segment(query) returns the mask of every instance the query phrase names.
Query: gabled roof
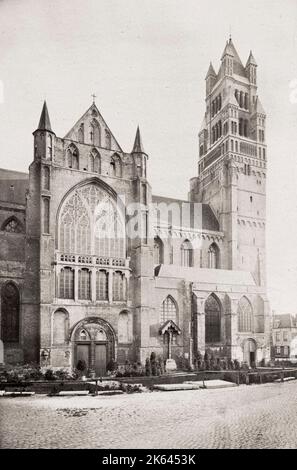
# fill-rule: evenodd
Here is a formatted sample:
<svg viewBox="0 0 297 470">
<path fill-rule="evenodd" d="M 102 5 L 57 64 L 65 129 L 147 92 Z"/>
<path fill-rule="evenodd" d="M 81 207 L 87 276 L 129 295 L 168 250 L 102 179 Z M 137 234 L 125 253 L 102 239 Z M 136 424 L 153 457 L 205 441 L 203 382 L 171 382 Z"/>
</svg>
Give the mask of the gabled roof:
<svg viewBox="0 0 297 470">
<path fill-rule="evenodd" d="M 5 202 L 10 202 L 24 205 L 26 202 L 26 192 L 28 188 L 29 184 L 29 177 L 28 173 L 26 173 L 4 169 L 0 169 L 0 201 Z"/>
<path fill-rule="evenodd" d="M 278 315 L 273 315 L 273 328 L 288 328 L 297 327 L 296 320 L 296 319 L 293 315 L 289 314 L 276 314 Z"/>
<path fill-rule="evenodd" d="M 110 129 L 106 123 L 95 103 L 92 104 L 76 123 L 64 137 L 64 139 L 69 139 L 74 141 L 78 141 L 78 131 L 82 123 L 83 124 L 88 124 L 93 120 L 91 119 L 96 119 L 100 125 L 101 131 L 106 130 L 110 133 L 111 139 L 111 150 L 123 152 L 119 144 Z"/>
</svg>

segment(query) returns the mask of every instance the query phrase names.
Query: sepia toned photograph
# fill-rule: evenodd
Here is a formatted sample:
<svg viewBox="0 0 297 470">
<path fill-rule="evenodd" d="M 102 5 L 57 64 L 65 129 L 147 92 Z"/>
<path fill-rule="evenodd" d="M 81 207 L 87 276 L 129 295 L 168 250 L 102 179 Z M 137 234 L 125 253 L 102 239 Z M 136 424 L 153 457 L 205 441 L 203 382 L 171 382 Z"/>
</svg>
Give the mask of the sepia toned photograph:
<svg viewBox="0 0 297 470">
<path fill-rule="evenodd" d="M 297 97 L 297 1 L 289 0 L 115 0 L 0 0 L 0 449 L 86 449 L 98 451 L 97 464 L 133 466 L 141 464 L 198 464 L 200 451 L 224 449 L 297 449 L 297 247 L 297 164 L 296 155 Z"/>
</svg>

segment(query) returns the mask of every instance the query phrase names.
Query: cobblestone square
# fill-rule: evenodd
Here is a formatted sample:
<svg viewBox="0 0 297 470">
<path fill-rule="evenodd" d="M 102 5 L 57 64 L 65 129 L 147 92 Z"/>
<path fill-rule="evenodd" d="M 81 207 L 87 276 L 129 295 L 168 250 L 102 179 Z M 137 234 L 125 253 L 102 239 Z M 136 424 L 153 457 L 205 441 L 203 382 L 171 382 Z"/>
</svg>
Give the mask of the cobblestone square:
<svg viewBox="0 0 297 470">
<path fill-rule="evenodd" d="M 215 390 L 195 390 L 172 392 L 157 392 L 105 397 L 49 397 L 41 395 L 25 398 L 0 398 L 0 417 L 1 427 L 0 436 L 1 448 L 131 448 L 297 448 L 297 382 L 286 383 L 240 386 L 235 388 Z"/>
</svg>

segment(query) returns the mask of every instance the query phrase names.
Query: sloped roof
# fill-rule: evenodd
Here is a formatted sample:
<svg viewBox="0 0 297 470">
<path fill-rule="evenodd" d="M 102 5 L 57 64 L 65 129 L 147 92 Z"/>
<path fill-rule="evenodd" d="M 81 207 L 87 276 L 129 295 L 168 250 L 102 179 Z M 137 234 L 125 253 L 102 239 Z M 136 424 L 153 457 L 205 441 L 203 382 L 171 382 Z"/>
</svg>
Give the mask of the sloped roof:
<svg viewBox="0 0 297 470">
<path fill-rule="evenodd" d="M 28 188 L 29 184 L 29 175 L 26 173 L 10 170 L 0 169 L 0 201 L 21 204 L 25 204 L 26 200 L 26 192 Z"/>
<path fill-rule="evenodd" d="M 288 328 L 295 327 L 297 326 L 296 322 L 296 318 L 293 315 L 289 314 L 276 314 L 278 315 L 273 315 L 273 328 Z"/>
<path fill-rule="evenodd" d="M 196 213 L 194 210 L 194 205 L 199 203 L 188 202 L 190 201 L 180 199 L 170 198 L 162 196 L 152 195 L 152 202 L 156 204 L 164 203 L 168 205 L 172 204 L 176 204 L 180 206 L 180 212 L 183 205 L 190 205 L 189 216 L 191 219 L 191 214 L 195 214 L 195 216 L 201 216 L 202 220 L 195 221 L 195 228 L 212 231 L 220 231 L 219 223 L 216 217 L 211 208 L 208 204 L 199 204 L 201 207 L 201 213 L 199 209 Z M 183 227 L 187 223 L 186 227 L 190 229 L 193 228 L 190 220 L 187 219 L 187 213 L 183 218 Z"/>
<path fill-rule="evenodd" d="M 160 265 L 155 272 L 157 277 L 181 279 L 191 282 L 202 284 L 231 285 L 230 284 L 237 286 L 256 286 L 255 282 L 251 273 L 246 271 L 241 271 L 217 269 L 211 269 L 192 267 L 185 267 L 173 265 Z"/>
</svg>

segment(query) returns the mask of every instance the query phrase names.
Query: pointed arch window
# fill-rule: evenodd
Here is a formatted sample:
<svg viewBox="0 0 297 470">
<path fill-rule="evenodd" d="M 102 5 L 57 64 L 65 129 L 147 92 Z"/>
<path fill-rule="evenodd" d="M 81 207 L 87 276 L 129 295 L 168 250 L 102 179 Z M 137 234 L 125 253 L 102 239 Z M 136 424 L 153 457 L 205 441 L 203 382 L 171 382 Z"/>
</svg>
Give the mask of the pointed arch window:
<svg viewBox="0 0 297 470">
<path fill-rule="evenodd" d="M 69 319 L 68 314 L 66 311 L 62 310 L 58 310 L 54 313 L 53 320 L 53 344 L 56 345 L 61 345 L 66 343 L 68 337 L 69 323 Z"/>
<path fill-rule="evenodd" d="M 186 240 L 182 243 L 181 248 L 181 265 L 187 267 L 192 267 L 193 265 L 193 250 L 191 242 L 188 240 Z"/>
<path fill-rule="evenodd" d="M 70 168 L 74 169 L 78 169 L 79 167 L 79 153 L 77 147 L 73 144 L 71 144 L 68 148 L 66 152 L 66 156 L 67 166 Z"/>
<path fill-rule="evenodd" d="M 100 174 L 101 172 L 101 161 L 99 152 L 95 149 L 93 149 L 90 154 L 89 157 L 89 164 L 88 168 L 90 172 L 92 172 Z"/>
<path fill-rule="evenodd" d="M 253 316 L 252 307 L 249 301 L 246 297 L 242 297 L 238 305 L 238 331 L 241 332 L 252 332 L 253 326 L 253 321 L 252 323 Z"/>
<path fill-rule="evenodd" d="M 118 154 L 114 154 L 111 158 L 110 163 L 110 172 L 111 176 L 121 177 L 122 175 L 122 164 L 120 156 Z"/>
<path fill-rule="evenodd" d="M 49 167 L 45 166 L 43 168 L 43 189 L 48 190 L 50 189 L 50 172 Z"/>
<path fill-rule="evenodd" d="M 117 258 L 125 258 L 125 230 L 123 218 L 118 206 L 112 196 L 96 184 L 88 184 L 72 191 L 63 204 L 60 212 L 58 221 L 59 231 L 59 237 L 58 246 L 61 253 L 84 255 L 90 255 Z"/>
<path fill-rule="evenodd" d="M 106 128 L 105 133 L 105 145 L 106 149 L 110 150 L 111 148 L 111 135 L 110 133 Z"/>
<path fill-rule="evenodd" d="M 90 124 L 90 143 L 91 143 L 96 146 L 101 146 L 101 129 L 99 124 L 97 120 L 93 118 Z"/>
<path fill-rule="evenodd" d="M 118 339 L 119 343 L 130 343 L 132 338 L 131 323 L 131 314 L 127 311 L 123 311 L 119 313 L 118 326 Z"/>
<path fill-rule="evenodd" d="M 23 226 L 19 220 L 15 217 L 11 217 L 4 222 L 2 226 L 2 231 L 5 231 L 11 233 L 20 233 L 24 231 Z"/>
<path fill-rule="evenodd" d="M 78 142 L 80 143 L 84 143 L 84 124 L 82 123 L 79 128 L 78 133 Z"/>
<path fill-rule="evenodd" d="M 214 243 L 212 243 L 209 248 L 208 253 L 208 268 L 211 269 L 218 269 L 219 267 L 219 250 L 218 246 Z"/>
<path fill-rule="evenodd" d="M 19 291 L 16 285 L 12 282 L 8 282 L 2 287 L 1 294 L 1 338 L 3 342 L 19 342 L 19 325 L 20 303 L 20 298 Z"/>
<path fill-rule="evenodd" d="M 208 298 L 205 303 L 205 343 L 215 343 L 220 342 L 221 328 L 221 306 L 219 302 L 215 296 L 212 293 Z"/>
<path fill-rule="evenodd" d="M 44 233 L 48 234 L 50 230 L 50 202 L 49 198 L 43 198 L 43 233 Z"/>
<path fill-rule="evenodd" d="M 163 324 L 168 320 L 171 320 L 177 323 L 177 305 L 174 299 L 169 295 L 168 295 L 164 301 L 162 303 L 160 309 L 160 323 Z"/>
<path fill-rule="evenodd" d="M 162 240 L 158 236 L 154 238 L 154 264 L 158 264 L 156 265 L 163 264 L 164 262 L 163 256 L 164 250 L 164 246 Z"/>
</svg>

